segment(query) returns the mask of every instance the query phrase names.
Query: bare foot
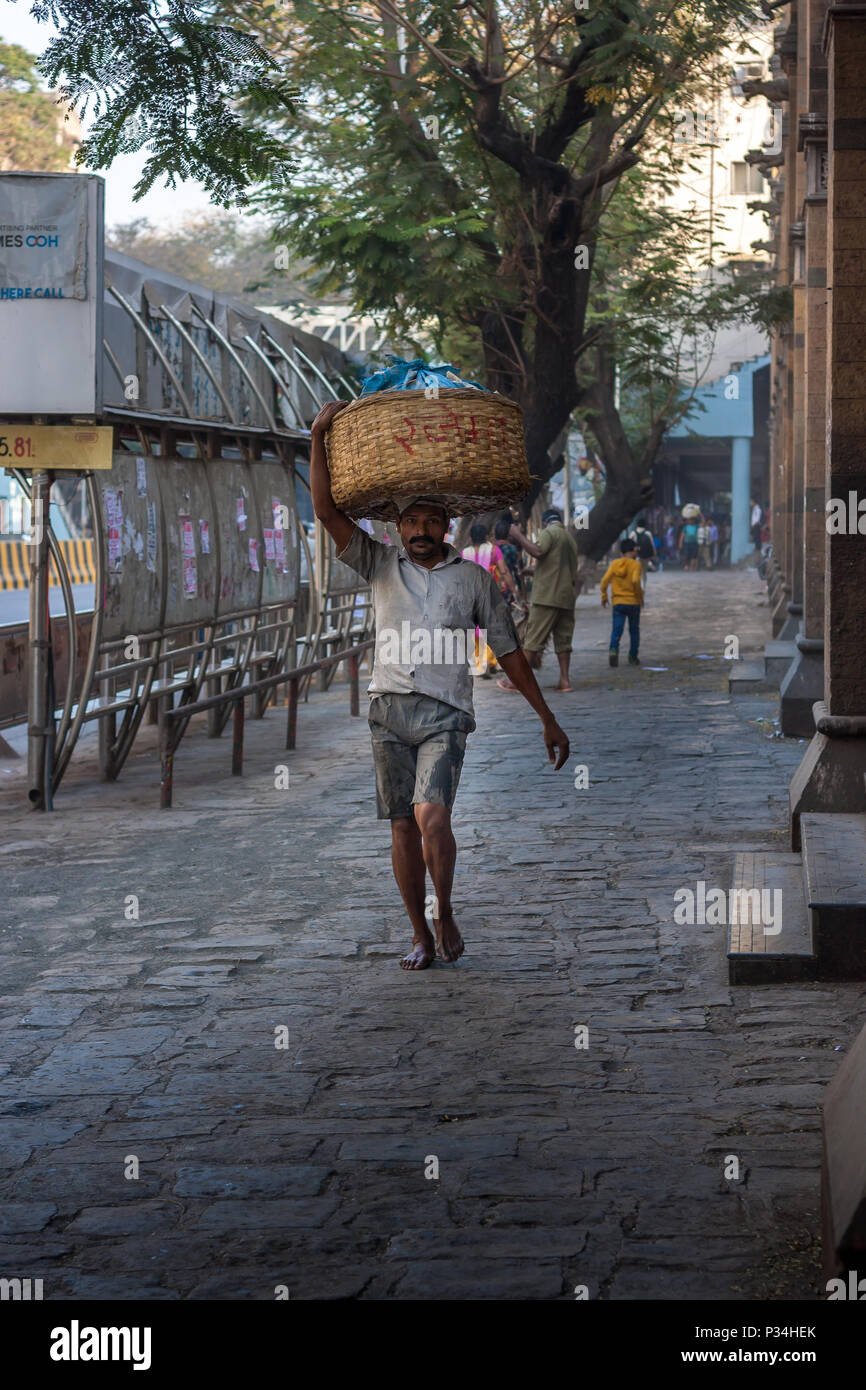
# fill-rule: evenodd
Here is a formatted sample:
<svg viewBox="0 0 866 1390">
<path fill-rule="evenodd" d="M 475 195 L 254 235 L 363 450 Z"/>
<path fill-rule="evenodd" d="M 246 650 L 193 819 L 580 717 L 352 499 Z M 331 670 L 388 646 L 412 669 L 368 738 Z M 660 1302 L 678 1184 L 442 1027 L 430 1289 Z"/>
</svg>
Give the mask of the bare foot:
<svg viewBox="0 0 866 1390">
<path fill-rule="evenodd" d="M 433 941 L 429 939 L 424 941 L 415 941 L 412 950 L 398 962 L 403 970 L 420 970 L 428 968 L 435 959 L 436 951 Z"/>
<path fill-rule="evenodd" d="M 506 677 L 497 681 L 497 685 L 504 690 L 512 691 L 516 691 L 517 687 Z"/>
<path fill-rule="evenodd" d="M 436 933 L 438 953 L 443 960 L 456 963 L 457 959 L 463 954 L 465 946 L 453 916 L 451 913 L 443 915 L 441 919 L 434 918 L 433 922 Z"/>
<path fill-rule="evenodd" d="M 558 682 L 555 686 L 551 687 L 552 690 L 566 693 L 573 691 L 574 687 L 568 683 L 564 684 Z"/>
</svg>

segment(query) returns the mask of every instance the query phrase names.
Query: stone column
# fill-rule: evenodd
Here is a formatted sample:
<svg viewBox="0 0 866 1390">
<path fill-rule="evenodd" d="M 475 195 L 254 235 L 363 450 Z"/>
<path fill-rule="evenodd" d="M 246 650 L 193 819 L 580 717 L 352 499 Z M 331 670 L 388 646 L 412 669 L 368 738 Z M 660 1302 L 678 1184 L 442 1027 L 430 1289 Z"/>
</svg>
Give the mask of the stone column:
<svg viewBox="0 0 866 1390">
<path fill-rule="evenodd" d="M 866 303 L 866 3 L 841 3 L 829 7 L 825 35 L 828 71 L 827 312 L 827 393 L 825 490 L 827 499 L 866 498 L 866 331 L 863 314 Z M 790 787 L 793 846 L 799 845 L 799 816 L 803 811 L 866 812 L 866 547 L 866 536 L 856 532 L 856 520 L 853 532 L 832 534 L 825 528 L 825 595 L 824 612 L 825 668 L 824 702 L 816 705 L 816 733 Z"/>
<path fill-rule="evenodd" d="M 791 358 L 792 376 L 792 397 L 791 401 L 792 423 L 791 485 L 792 520 L 791 593 L 790 609 L 794 610 L 797 620 L 796 632 L 802 615 L 803 595 L 803 493 L 804 486 L 805 401 L 804 357 L 805 339 L 805 222 L 797 219 L 790 228 L 792 260 L 792 286 L 794 297 L 794 334 Z"/>
<path fill-rule="evenodd" d="M 804 350 L 805 418 L 803 512 L 803 629 L 796 637 L 797 655 L 781 685 L 781 731 L 788 737 L 811 737 L 814 731 L 813 705 L 824 695 L 824 557 L 826 526 L 824 475 L 826 463 L 827 223 L 827 70 L 820 44 L 827 6 L 826 0 L 808 0 L 805 9 L 808 54 L 807 93 L 809 108 L 798 117 L 798 142 L 806 157 L 806 189 L 802 212 L 805 234 L 805 345 Z"/>
<path fill-rule="evenodd" d="M 730 561 L 732 565 L 751 553 L 752 548 L 749 534 L 750 512 L 751 446 L 751 438 L 739 437 L 731 440 L 731 544 Z"/>
<path fill-rule="evenodd" d="M 773 638 L 790 638 L 796 630 L 798 619 L 788 611 L 793 597 L 793 577 L 799 558 L 795 543 L 794 516 L 795 497 L 794 476 L 795 437 L 794 410 L 794 370 L 796 350 L 796 323 L 778 333 L 779 357 L 779 401 L 777 478 L 779 483 L 773 525 L 773 540 L 780 567 L 782 583 L 778 591 L 772 614 Z M 798 34 L 796 6 L 792 6 L 789 25 L 776 34 L 776 51 L 781 70 L 788 79 L 789 97 L 788 109 L 783 119 L 782 143 L 783 147 L 782 179 L 783 183 L 777 237 L 778 285 L 791 285 L 793 280 L 793 255 L 792 232 L 798 215 L 797 192 L 797 154 L 791 112 L 796 110 Z"/>
</svg>

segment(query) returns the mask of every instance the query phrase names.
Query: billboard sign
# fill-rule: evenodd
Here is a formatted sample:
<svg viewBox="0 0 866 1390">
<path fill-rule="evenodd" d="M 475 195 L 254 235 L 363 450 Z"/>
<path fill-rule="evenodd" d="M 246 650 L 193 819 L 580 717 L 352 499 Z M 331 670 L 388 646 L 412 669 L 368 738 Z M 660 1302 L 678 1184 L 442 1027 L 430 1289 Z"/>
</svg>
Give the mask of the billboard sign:
<svg viewBox="0 0 866 1390">
<path fill-rule="evenodd" d="M 0 186 L 0 300 L 87 299 L 87 189 L 84 181 L 77 178 L 73 184 L 34 175 L 25 180 L 2 180 Z"/>
<path fill-rule="evenodd" d="M 104 181 L 95 175 L 0 172 L 0 418 L 17 415 L 58 416 L 97 416 L 102 411 L 104 232 Z"/>
</svg>

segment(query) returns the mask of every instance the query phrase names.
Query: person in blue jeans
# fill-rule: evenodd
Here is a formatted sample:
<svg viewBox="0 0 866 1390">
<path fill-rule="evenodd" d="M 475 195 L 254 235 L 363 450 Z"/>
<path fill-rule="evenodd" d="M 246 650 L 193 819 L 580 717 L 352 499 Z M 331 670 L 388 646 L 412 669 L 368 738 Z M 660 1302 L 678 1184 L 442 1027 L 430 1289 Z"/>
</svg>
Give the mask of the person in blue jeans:
<svg viewBox="0 0 866 1390">
<path fill-rule="evenodd" d="M 609 588 L 613 603 L 613 620 L 609 653 L 609 666 L 616 667 L 618 663 L 619 646 L 627 620 L 629 627 L 630 646 L 628 659 L 630 665 L 639 665 L 640 621 L 640 611 L 643 603 L 642 578 L 642 566 L 636 555 L 636 543 L 631 537 L 620 542 L 621 556 L 612 562 L 601 581 L 602 606 L 607 606 Z"/>
</svg>

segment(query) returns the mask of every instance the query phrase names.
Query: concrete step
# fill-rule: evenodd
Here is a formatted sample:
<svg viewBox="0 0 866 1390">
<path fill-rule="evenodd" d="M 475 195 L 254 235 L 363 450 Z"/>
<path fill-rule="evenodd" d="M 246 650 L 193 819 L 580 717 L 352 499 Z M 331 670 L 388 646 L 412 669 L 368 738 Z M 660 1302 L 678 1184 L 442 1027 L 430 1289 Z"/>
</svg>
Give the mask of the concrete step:
<svg viewBox="0 0 866 1390">
<path fill-rule="evenodd" d="M 765 677 L 774 687 L 778 689 L 796 657 L 797 653 L 797 646 L 794 640 L 787 641 L 777 640 L 768 641 L 765 647 Z"/>
<path fill-rule="evenodd" d="M 800 819 L 805 899 L 812 917 L 812 931 L 819 962 L 819 978 L 845 980 L 866 979 L 866 815 L 846 813 L 804 813 Z"/>
<path fill-rule="evenodd" d="M 817 962 L 813 949 L 810 918 L 803 896 L 802 866 L 799 854 L 779 852 L 743 852 L 736 855 L 731 893 L 740 895 L 751 890 L 752 897 L 729 897 L 728 953 L 729 977 L 731 984 L 784 982 L 817 979 Z"/>
<path fill-rule="evenodd" d="M 730 694 L 740 694 L 772 691 L 778 687 L 771 682 L 767 680 L 764 657 L 750 659 L 744 659 L 731 662 L 728 678 L 728 688 Z"/>
</svg>

